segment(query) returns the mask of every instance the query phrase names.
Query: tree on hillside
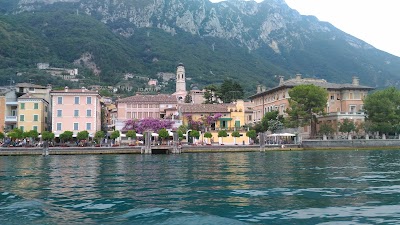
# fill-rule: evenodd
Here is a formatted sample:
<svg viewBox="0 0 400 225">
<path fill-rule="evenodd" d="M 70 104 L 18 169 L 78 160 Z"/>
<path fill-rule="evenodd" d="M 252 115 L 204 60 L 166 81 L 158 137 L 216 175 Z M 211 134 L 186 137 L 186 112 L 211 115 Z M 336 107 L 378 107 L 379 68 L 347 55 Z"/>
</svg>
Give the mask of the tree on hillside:
<svg viewBox="0 0 400 225">
<path fill-rule="evenodd" d="M 238 99 L 243 99 L 244 95 L 244 93 L 243 89 L 239 83 L 230 79 L 225 79 L 223 83 L 221 85 L 217 93 L 224 103 L 229 103 L 237 100 Z"/>
<path fill-rule="evenodd" d="M 311 125 L 311 137 L 316 137 L 316 133 L 317 115 L 323 115 L 327 103 L 328 93 L 326 89 L 313 85 L 299 85 L 289 90 L 289 97 L 290 95 L 289 103 L 289 107 L 286 112 L 288 113 L 289 117 L 290 124 L 297 127 L 300 126 Z"/>
<path fill-rule="evenodd" d="M 396 129 L 396 128 L 400 127 L 400 91 L 393 87 L 391 87 L 386 89 L 374 92 L 366 97 L 364 101 L 364 108 L 366 115 L 366 121 L 370 123 L 370 130 L 379 132 L 382 134 L 386 134 L 392 132 L 399 132 L 400 130 Z"/>
</svg>

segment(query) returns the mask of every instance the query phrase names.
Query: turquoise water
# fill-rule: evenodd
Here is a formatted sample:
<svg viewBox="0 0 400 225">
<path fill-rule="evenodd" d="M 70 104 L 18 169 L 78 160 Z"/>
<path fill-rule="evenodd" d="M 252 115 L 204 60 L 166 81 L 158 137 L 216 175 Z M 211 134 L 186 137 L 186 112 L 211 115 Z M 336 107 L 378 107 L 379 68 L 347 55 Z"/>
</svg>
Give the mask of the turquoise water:
<svg viewBox="0 0 400 225">
<path fill-rule="evenodd" d="M 212 153 L 169 155 L 101 155 L 79 156 L 30 156 L 0 157 L 0 224 L 208 224 L 383 224 L 400 224 L 400 150 L 380 151 L 300 151 L 237 153 Z"/>
</svg>

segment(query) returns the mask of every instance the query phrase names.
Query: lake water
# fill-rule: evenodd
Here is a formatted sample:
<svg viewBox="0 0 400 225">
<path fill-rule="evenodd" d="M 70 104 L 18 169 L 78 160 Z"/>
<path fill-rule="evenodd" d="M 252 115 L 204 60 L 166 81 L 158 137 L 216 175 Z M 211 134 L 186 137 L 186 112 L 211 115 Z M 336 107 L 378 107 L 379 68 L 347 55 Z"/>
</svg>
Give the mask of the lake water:
<svg viewBox="0 0 400 225">
<path fill-rule="evenodd" d="M 169 155 L 125 155 L 29 156 L 0 157 L 0 224 L 177 224 L 333 224 L 400 224 L 400 150 L 378 151 L 364 151 L 290 151 L 239 153 L 212 153 Z"/>
</svg>

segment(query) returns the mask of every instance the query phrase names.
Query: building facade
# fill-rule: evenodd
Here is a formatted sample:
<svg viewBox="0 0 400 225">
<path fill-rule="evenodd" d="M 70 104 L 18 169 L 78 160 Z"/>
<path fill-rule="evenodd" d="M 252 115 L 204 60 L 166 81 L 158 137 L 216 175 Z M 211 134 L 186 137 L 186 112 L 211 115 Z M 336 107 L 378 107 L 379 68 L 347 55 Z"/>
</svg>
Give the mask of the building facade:
<svg viewBox="0 0 400 225">
<path fill-rule="evenodd" d="M 44 131 L 48 131 L 49 129 L 48 125 L 49 119 L 49 103 L 40 94 L 38 95 L 28 93 L 18 98 L 18 110 L 17 114 L 18 116 L 18 120 L 17 127 L 23 131 L 29 131 L 34 130 L 41 134 Z"/>
<path fill-rule="evenodd" d="M 101 130 L 101 113 L 100 96 L 97 91 L 90 91 L 85 88 L 77 89 L 70 89 L 66 86 L 64 90 L 51 91 L 52 101 L 52 130 L 56 137 L 65 131 L 72 131 L 75 135 L 81 131 L 88 131 L 90 136 L 94 136 L 95 132 Z"/>
<path fill-rule="evenodd" d="M 279 111 L 279 114 L 286 115 L 286 110 L 289 106 L 289 90 L 298 85 L 306 85 L 310 84 L 325 88 L 328 92 L 328 99 L 325 111 L 326 115 L 319 117 L 319 121 L 324 122 L 332 122 L 335 128 L 337 129 L 337 123 L 346 118 L 350 119 L 357 123 L 364 121 L 365 117 L 364 113 L 362 112 L 364 99 L 368 93 L 373 88 L 366 86 L 359 85 L 359 79 L 354 76 L 351 84 L 342 84 L 330 83 L 323 79 L 303 78 L 298 73 L 295 78 L 285 81 L 281 76 L 279 85 L 273 88 L 266 90 L 258 87 L 255 95 L 249 97 L 254 104 L 253 122 L 260 122 L 265 113 L 273 111 Z M 301 131 L 306 138 L 310 129 L 307 126 Z"/>
<path fill-rule="evenodd" d="M 138 120 L 146 118 L 171 119 L 175 119 L 177 116 L 177 111 L 178 101 L 175 95 L 170 95 L 161 94 L 155 95 L 141 95 L 137 94 L 137 95 L 117 100 L 117 121 L 115 127 L 116 130 L 121 130 L 124 126 L 126 121 L 131 120 Z"/>
</svg>

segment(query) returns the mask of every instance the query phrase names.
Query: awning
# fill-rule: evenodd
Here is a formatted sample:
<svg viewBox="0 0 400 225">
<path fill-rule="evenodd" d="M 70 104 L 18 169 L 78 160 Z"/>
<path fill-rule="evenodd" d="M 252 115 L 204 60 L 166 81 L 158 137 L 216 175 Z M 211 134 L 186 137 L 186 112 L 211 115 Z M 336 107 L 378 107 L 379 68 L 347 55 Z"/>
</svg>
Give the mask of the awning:
<svg viewBox="0 0 400 225">
<path fill-rule="evenodd" d="M 296 136 L 295 134 L 287 133 L 277 133 L 273 134 L 270 134 L 266 136 L 269 137 L 279 137 L 277 136 L 281 137 Z"/>
<path fill-rule="evenodd" d="M 231 121 L 233 119 L 231 118 L 219 118 L 220 121 Z"/>
</svg>

